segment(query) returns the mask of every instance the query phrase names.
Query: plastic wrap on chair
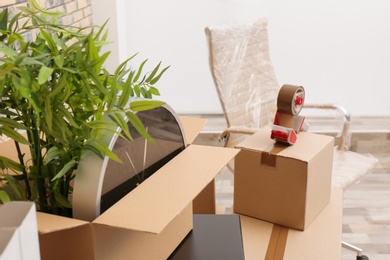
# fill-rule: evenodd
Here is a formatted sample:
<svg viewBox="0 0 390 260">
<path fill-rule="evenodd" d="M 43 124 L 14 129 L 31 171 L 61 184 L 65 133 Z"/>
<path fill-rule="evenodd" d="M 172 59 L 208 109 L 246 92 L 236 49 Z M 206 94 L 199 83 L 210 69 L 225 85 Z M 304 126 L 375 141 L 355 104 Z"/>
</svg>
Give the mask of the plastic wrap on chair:
<svg viewBox="0 0 390 260">
<path fill-rule="evenodd" d="M 276 99 L 280 88 L 276 78 L 272 64 L 270 59 L 268 38 L 267 23 L 267 19 L 260 19 L 256 21 L 230 25 L 206 28 L 206 35 L 208 39 L 209 51 L 210 67 L 221 104 L 226 117 L 228 126 L 245 126 L 253 128 L 258 128 L 267 125 L 272 122 L 276 111 Z"/>
<path fill-rule="evenodd" d="M 369 154 L 360 154 L 355 152 L 349 151 L 339 151 L 335 146 L 334 153 L 333 165 L 332 182 L 332 188 L 338 188 L 345 189 L 362 179 L 365 175 L 371 172 L 376 166 L 378 162 L 376 158 Z"/>
</svg>

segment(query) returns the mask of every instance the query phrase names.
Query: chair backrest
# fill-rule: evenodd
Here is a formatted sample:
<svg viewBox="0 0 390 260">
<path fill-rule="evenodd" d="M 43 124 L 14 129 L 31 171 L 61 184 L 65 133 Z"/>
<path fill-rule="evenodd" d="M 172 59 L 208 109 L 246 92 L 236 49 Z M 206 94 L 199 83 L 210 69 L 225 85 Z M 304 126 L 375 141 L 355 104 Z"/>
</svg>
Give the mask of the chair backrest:
<svg viewBox="0 0 390 260">
<path fill-rule="evenodd" d="M 245 126 L 253 128 L 258 128 L 266 125 L 272 122 L 276 111 L 276 100 L 280 87 L 277 81 L 270 58 L 268 38 L 267 19 L 260 19 L 255 21 L 214 27 L 206 27 L 205 31 L 208 44 L 210 68 L 213 79 L 228 126 Z"/>
</svg>

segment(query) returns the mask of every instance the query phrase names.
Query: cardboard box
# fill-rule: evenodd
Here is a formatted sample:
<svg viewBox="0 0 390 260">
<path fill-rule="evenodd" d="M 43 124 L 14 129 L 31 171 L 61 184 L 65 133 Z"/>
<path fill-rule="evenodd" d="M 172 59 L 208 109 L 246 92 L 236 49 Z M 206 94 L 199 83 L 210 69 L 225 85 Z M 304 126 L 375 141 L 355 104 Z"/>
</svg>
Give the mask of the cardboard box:
<svg viewBox="0 0 390 260">
<path fill-rule="evenodd" d="M 242 149 L 235 159 L 234 190 L 234 212 L 264 220 L 284 226 L 301 230 L 305 230 L 315 218 L 328 203 L 330 198 L 333 154 L 333 148 L 334 142 L 333 137 L 303 132 L 299 133 L 297 142 L 291 146 L 276 143 L 270 139 L 270 128 L 265 127 L 235 147 Z"/>
<path fill-rule="evenodd" d="M 193 214 L 215 214 L 216 212 L 216 207 L 215 186 L 215 179 L 213 179 L 199 194 L 193 201 Z"/>
<path fill-rule="evenodd" d="M 9 259 L 16 260 L 29 259 L 36 260 L 40 259 L 39 243 L 35 207 L 34 203 L 30 202 L 12 201 L 0 207 L 0 259 L 5 260 Z"/>
<path fill-rule="evenodd" d="M 193 214 L 215 214 L 216 210 L 215 199 L 215 183 L 213 179 L 200 194 L 194 199 L 193 204 Z M 203 118 L 197 118 L 185 116 L 180 116 L 180 118 L 182 125 L 185 130 L 186 144 L 189 145 L 193 143 L 198 134 L 200 129 L 204 126 L 207 120 Z M 5 156 L 17 162 L 18 162 L 18 157 L 14 142 L 8 138 L 3 137 L 0 139 L 1 155 Z M 29 148 L 30 147 L 26 145 L 20 144 L 20 147 L 23 154 L 25 154 L 24 160 L 26 161 L 31 158 Z M 22 134 L 26 136 L 23 132 Z"/>
<path fill-rule="evenodd" d="M 331 195 L 331 201 L 304 232 L 279 226 L 268 222 L 245 216 L 241 216 L 241 223 L 243 239 L 244 252 L 246 260 L 268 259 L 277 260 L 294 260 L 298 259 L 302 260 L 323 259 L 341 259 L 342 212 L 342 190 L 338 189 L 333 189 Z"/>
<path fill-rule="evenodd" d="M 215 180 L 213 179 L 199 194 L 193 201 L 193 214 L 215 214 L 216 212 L 215 184 Z M 185 116 L 181 116 L 180 118 L 182 125 L 185 130 L 187 142 L 187 146 L 193 143 L 198 134 L 200 129 L 204 126 L 207 120 L 203 118 L 196 118 Z M 195 124 L 198 127 L 194 127 Z"/>
<path fill-rule="evenodd" d="M 40 213 L 37 214 L 41 253 L 42 259 L 124 259 L 166 259 L 192 229 L 192 201 L 205 187 L 211 183 L 217 173 L 237 154 L 238 150 L 207 146 L 191 145 L 161 168 L 144 182 L 97 218 L 91 222 L 83 221 Z M 190 132 L 198 133 L 200 120 L 194 120 L 193 123 L 186 122 L 184 127 L 186 132 L 187 142 L 195 138 Z M 192 130 L 187 132 L 187 128 Z"/>
</svg>

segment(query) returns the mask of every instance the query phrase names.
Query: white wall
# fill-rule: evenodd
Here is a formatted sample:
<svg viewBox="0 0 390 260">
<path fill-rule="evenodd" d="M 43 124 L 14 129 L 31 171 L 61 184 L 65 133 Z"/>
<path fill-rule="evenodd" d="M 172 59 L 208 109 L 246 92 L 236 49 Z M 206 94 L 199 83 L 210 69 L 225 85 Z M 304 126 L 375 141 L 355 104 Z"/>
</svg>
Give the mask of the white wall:
<svg viewBox="0 0 390 260">
<path fill-rule="evenodd" d="M 151 0 L 117 0 L 116 15 L 110 19 L 119 18 L 117 35 L 112 36 L 116 42 L 119 38 L 121 44 L 115 43 L 112 48 L 119 48 L 119 55 L 111 62 L 116 63 L 139 51 L 135 65 L 139 64 L 141 60 L 149 58 L 150 68 L 162 59 L 164 65 L 172 66 L 157 85 L 162 94 L 162 99 L 170 104 L 178 113 L 220 113 L 221 109 L 209 71 L 204 27 L 234 22 L 251 20 L 261 17 L 267 17 L 269 22 L 269 33 L 271 57 L 280 84 L 287 83 L 303 85 L 306 91 L 306 102 L 311 103 L 334 102 L 344 104 L 353 115 L 365 116 L 390 115 L 390 8 L 390 0 L 330 0 L 326 1 L 292 0 L 205 0 L 192 1 L 168 0 L 163 1 Z M 107 16 L 107 6 L 94 4 L 94 16 L 99 17 Z M 110 1 L 94 0 L 96 2 L 115 3 Z"/>
</svg>

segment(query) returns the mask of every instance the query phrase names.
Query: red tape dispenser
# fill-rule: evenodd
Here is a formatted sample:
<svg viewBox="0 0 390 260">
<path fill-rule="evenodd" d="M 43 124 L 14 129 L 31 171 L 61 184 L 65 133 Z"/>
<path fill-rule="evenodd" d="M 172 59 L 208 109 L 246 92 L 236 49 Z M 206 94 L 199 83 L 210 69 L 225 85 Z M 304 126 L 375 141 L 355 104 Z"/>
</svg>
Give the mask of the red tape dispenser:
<svg viewBox="0 0 390 260">
<path fill-rule="evenodd" d="M 305 97 L 305 92 L 303 86 L 297 86 L 284 84 L 281 88 L 278 95 L 277 102 L 277 110 L 271 132 L 271 139 L 281 143 L 292 145 L 296 142 L 298 134 L 302 128 L 304 121 L 304 116 L 298 116 L 303 106 Z"/>
</svg>

